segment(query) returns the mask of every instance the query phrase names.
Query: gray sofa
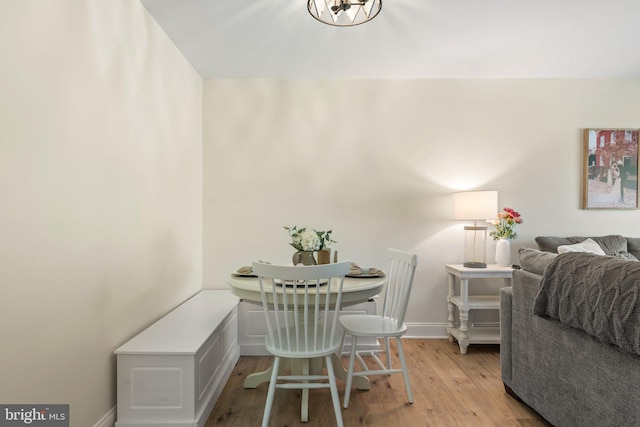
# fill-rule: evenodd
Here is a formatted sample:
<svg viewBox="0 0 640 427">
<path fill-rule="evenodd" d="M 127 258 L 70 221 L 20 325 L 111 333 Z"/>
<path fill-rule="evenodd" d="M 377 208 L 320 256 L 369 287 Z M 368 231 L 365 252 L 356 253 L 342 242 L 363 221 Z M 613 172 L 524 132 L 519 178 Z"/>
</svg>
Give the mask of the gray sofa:
<svg viewBox="0 0 640 427">
<path fill-rule="evenodd" d="M 582 242 L 586 237 L 563 238 L 547 236 L 535 238 L 539 249 L 522 248 L 519 252 L 521 270 L 514 270 L 512 287 L 500 289 L 501 305 L 501 372 L 506 391 L 529 406 L 556 427 L 609 426 L 640 426 L 640 356 L 623 350 L 618 346 L 606 343 L 583 331 L 555 320 L 533 314 L 534 301 L 540 289 L 542 277 L 547 268 L 558 256 L 556 252 L 558 246 Z M 592 237 L 608 256 L 628 252 L 640 260 L 640 238 L 627 238 L 620 236 Z M 624 262 L 612 256 L 612 262 Z"/>
</svg>

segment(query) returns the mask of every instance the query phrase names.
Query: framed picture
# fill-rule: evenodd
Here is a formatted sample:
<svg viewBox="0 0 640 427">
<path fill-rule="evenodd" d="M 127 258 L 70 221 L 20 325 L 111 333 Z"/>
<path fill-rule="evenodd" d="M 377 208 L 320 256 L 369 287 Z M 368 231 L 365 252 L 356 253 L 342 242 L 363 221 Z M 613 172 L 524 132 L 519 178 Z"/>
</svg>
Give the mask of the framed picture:
<svg viewBox="0 0 640 427">
<path fill-rule="evenodd" d="M 638 140 L 640 129 L 584 129 L 584 150 L 583 209 L 638 209 Z"/>
</svg>

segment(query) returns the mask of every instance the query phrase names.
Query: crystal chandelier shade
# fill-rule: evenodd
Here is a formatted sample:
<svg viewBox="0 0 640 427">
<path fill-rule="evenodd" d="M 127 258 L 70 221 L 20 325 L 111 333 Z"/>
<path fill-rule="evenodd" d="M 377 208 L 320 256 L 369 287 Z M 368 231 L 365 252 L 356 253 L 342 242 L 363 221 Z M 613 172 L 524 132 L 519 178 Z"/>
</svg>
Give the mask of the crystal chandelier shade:
<svg viewBox="0 0 640 427">
<path fill-rule="evenodd" d="M 352 26 L 361 24 L 369 21 L 378 15 L 382 7 L 382 0 L 308 0 L 308 11 L 314 18 L 323 23 L 334 26 Z"/>
</svg>

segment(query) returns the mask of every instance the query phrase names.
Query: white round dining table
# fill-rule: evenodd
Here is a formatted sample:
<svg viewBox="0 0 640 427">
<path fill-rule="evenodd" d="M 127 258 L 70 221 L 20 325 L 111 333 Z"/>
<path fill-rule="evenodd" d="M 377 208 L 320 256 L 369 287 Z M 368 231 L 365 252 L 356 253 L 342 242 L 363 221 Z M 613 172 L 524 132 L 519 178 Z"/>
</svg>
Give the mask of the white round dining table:
<svg viewBox="0 0 640 427">
<path fill-rule="evenodd" d="M 380 277 L 345 277 L 343 286 L 342 303 L 343 307 L 365 302 L 370 298 L 379 294 L 385 282 L 385 276 Z M 246 276 L 232 275 L 228 278 L 227 283 L 231 288 L 232 293 L 245 301 L 262 304 L 262 300 L 259 283 L 257 277 L 253 276 Z M 338 285 L 334 278 L 329 286 L 320 286 L 319 293 L 325 296 L 327 291 L 336 294 L 331 296 L 331 301 L 335 302 L 337 295 Z M 272 302 L 269 289 L 267 292 L 267 298 L 269 302 Z"/>
</svg>

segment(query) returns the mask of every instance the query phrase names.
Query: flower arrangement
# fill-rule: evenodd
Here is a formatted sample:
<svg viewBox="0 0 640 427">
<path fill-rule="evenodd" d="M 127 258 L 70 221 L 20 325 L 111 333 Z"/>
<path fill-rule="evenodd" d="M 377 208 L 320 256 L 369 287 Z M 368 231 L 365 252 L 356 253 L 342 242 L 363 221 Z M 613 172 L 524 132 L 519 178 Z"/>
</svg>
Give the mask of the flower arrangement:
<svg viewBox="0 0 640 427">
<path fill-rule="evenodd" d="M 307 227 L 297 228 L 297 226 L 289 227 L 283 227 L 288 231 L 291 238 L 290 245 L 300 251 L 318 251 L 327 248 L 332 243 L 338 243 L 332 239 L 331 236 L 332 230 L 326 231 L 318 231 L 306 228 Z"/>
<path fill-rule="evenodd" d="M 495 241 L 502 238 L 510 239 L 514 239 L 518 236 L 514 229 L 516 225 L 523 222 L 520 213 L 511 208 L 505 207 L 502 211 L 498 213 L 498 219 L 491 222 L 495 226 L 496 230 L 491 232 L 490 235 Z"/>
</svg>

